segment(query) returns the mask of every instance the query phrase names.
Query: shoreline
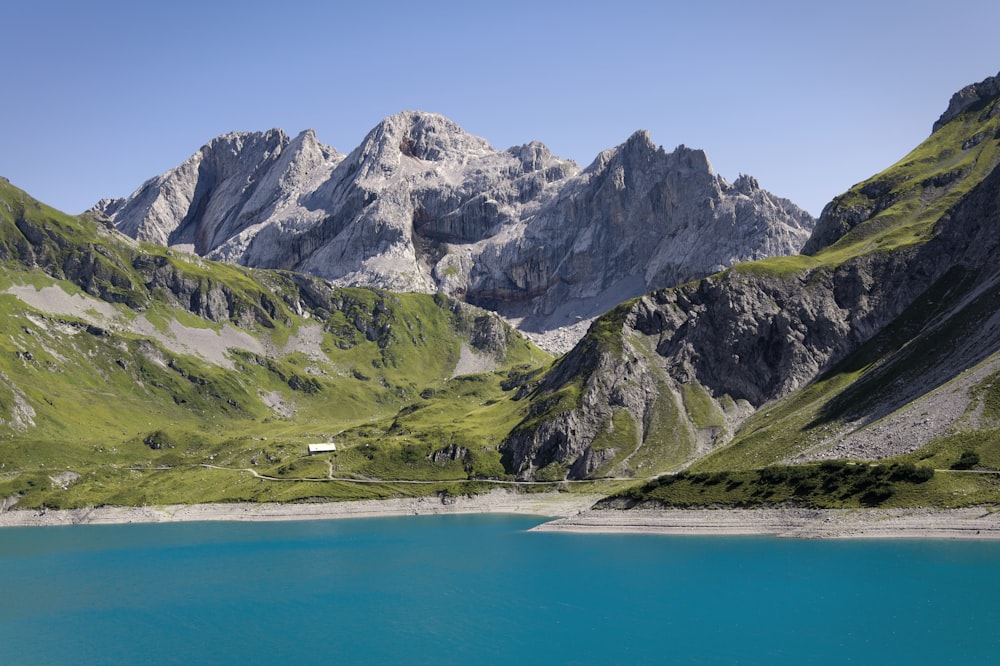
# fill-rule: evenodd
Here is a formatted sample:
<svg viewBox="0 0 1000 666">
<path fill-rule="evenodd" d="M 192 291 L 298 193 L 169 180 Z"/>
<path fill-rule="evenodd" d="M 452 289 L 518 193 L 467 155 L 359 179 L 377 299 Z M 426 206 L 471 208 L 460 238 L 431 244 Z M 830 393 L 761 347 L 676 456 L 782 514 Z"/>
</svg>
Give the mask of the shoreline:
<svg viewBox="0 0 1000 666">
<path fill-rule="evenodd" d="M 554 492 L 521 494 L 500 489 L 481 495 L 443 498 L 427 497 L 312 503 L 239 503 L 120 507 L 110 506 L 60 510 L 29 510 L 12 507 L 0 512 L 0 528 L 82 525 L 141 524 L 181 522 L 252 522 L 297 521 L 455 514 L 519 514 L 554 519 L 530 529 L 536 532 L 598 534 L 644 534 L 710 536 L 771 536 L 783 538 L 833 539 L 890 538 L 1000 540 L 1000 507 L 984 506 L 955 509 L 916 508 L 896 509 L 716 508 L 694 509 L 592 509 L 602 495 L 578 495 Z"/>
<path fill-rule="evenodd" d="M 588 509 L 603 496 L 590 494 L 544 493 L 520 494 L 499 489 L 480 495 L 441 498 L 436 496 L 356 501 L 295 503 L 228 503 L 131 507 L 106 506 L 75 509 L 55 509 L 43 510 L 10 508 L 0 512 L 0 527 L 34 527 L 76 525 L 97 525 L 216 521 L 248 522 L 298 521 L 426 515 L 499 513 L 529 515 L 548 518 L 568 517 Z"/>
<path fill-rule="evenodd" d="M 886 509 L 809 509 L 805 508 L 713 509 L 591 509 L 536 526 L 532 531 L 600 534 L 643 534 L 717 536 L 771 536 L 783 538 L 822 539 L 890 539 L 894 538 L 1000 540 L 1000 510 L 996 507 L 979 506 L 957 509 L 918 508 Z"/>
</svg>

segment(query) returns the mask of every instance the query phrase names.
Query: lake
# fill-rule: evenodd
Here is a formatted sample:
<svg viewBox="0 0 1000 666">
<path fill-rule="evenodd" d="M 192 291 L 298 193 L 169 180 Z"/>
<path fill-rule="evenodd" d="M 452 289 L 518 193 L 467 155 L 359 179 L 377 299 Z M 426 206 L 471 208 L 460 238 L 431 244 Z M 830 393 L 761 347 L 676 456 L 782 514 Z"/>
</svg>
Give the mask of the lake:
<svg viewBox="0 0 1000 666">
<path fill-rule="evenodd" d="M 201 523 L 0 529 L 0 647 L 4 664 L 84 663 L 181 664 L 208 663 L 427 664 L 858 663 L 992 663 L 1000 644 L 1000 543 L 921 540 L 808 541 L 757 537 L 701 537 L 527 533 L 540 519 L 515 516 L 438 516 L 270 523 Z"/>
</svg>

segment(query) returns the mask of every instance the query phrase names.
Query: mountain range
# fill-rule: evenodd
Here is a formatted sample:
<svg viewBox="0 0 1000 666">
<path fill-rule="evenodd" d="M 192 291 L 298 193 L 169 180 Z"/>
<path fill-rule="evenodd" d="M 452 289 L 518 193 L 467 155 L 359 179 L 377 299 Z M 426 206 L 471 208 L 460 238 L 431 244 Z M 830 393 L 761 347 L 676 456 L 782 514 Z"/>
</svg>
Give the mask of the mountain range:
<svg viewBox="0 0 1000 666">
<path fill-rule="evenodd" d="M 348 156 L 320 143 L 311 130 L 290 139 L 283 131 L 227 134 L 212 140 L 179 167 L 146 182 L 128 198 L 100 201 L 91 211 L 133 238 L 191 251 L 207 258 L 255 267 L 293 270 L 322 277 L 339 285 L 446 294 L 500 313 L 553 351 L 565 351 L 583 332 L 588 322 L 624 299 L 714 273 L 739 262 L 799 252 L 815 221 L 794 204 L 763 191 L 753 177 L 742 175 L 732 185 L 714 172 L 704 152 L 681 146 L 669 153 L 655 146 L 646 132 L 637 132 L 623 144 L 601 153 L 587 169 L 557 158 L 537 141 L 501 152 L 440 115 L 407 111 L 381 121 Z"/>
<path fill-rule="evenodd" d="M 500 152 L 439 116 L 408 111 L 385 120 L 347 157 L 321 145 L 309 131 L 291 140 L 280 131 L 220 136 L 175 170 L 149 181 L 128 199 L 101 201 L 89 215 L 67 217 L 0 181 L 0 498 L 29 507 L 276 499 L 286 501 L 480 491 L 493 483 L 589 483 L 625 506 L 651 501 L 663 504 L 964 505 L 997 501 L 993 470 L 1000 469 L 1000 152 L 1000 84 L 995 76 L 957 92 L 927 139 L 898 162 L 833 199 L 816 222 L 745 175 L 730 184 L 713 172 L 704 153 L 681 147 L 667 154 L 640 131 L 581 170 L 534 143 Z M 508 322 L 528 331 L 558 333 L 546 341 L 572 347 L 555 357 L 526 341 Z M 334 441 L 337 452 L 308 457 L 305 444 Z M 575 343 L 575 319 L 594 321 Z"/>
</svg>

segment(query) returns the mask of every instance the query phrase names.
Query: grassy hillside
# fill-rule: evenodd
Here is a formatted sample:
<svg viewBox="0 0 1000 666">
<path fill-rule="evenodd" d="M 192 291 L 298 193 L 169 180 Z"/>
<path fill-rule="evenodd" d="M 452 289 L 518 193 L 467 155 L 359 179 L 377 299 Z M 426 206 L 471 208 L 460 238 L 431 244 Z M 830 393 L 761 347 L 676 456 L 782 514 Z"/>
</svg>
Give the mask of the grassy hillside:
<svg viewBox="0 0 1000 666">
<path fill-rule="evenodd" d="M 659 470 L 687 472 L 638 485 L 622 496 L 679 505 L 732 504 L 747 505 L 788 501 L 816 506 L 963 504 L 1000 501 L 1000 423 L 995 405 L 1000 367 L 1000 279 L 984 248 L 996 246 L 996 168 L 1000 161 L 1000 100 L 990 99 L 964 110 L 891 168 L 855 186 L 828 205 L 807 254 L 740 264 L 718 275 L 625 304 L 599 320 L 576 349 L 540 381 L 532 397 L 534 419 L 521 424 L 540 434 L 507 442 L 527 454 L 550 447 L 562 451 L 569 431 L 588 439 L 569 454 L 584 459 L 615 445 L 613 463 L 595 469 L 593 477 L 608 473 L 644 475 L 619 465 L 626 450 L 634 457 L 658 447 L 676 455 L 658 457 Z M 633 387 L 655 388 L 656 402 L 643 398 Z M 664 418 L 657 404 L 671 404 L 672 418 Z M 601 415 L 592 427 L 584 416 Z M 613 442 L 635 438 L 633 447 Z M 758 395 L 779 397 L 754 402 Z"/>
<path fill-rule="evenodd" d="M 496 445 L 523 406 L 511 400 L 516 377 L 535 371 L 551 360 L 491 314 L 436 296 L 336 288 L 312 278 L 213 263 L 158 247 L 136 244 L 88 219 L 68 216 L 42 205 L 4 181 L 0 186 L 0 498 L 17 498 L 20 506 L 69 506 L 242 500 L 367 497 L 462 490 L 461 480 L 505 477 Z M 307 457 L 307 444 L 331 441 L 339 445 L 336 453 Z M 448 485 L 341 482 L 337 479 L 447 481 Z"/>
</svg>

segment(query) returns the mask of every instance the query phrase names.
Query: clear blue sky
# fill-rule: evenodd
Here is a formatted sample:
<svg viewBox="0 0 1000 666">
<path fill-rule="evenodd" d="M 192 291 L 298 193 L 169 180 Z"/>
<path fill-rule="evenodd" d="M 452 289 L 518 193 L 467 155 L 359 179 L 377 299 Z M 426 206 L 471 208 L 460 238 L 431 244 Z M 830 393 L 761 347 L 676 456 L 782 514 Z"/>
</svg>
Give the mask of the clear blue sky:
<svg viewBox="0 0 1000 666">
<path fill-rule="evenodd" d="M 636 129 L 646 129 L 667 151 L 680 144 L 704 149 L 718 172 L 730 180 L 745 172 L 757 177 L 761 185 L 817 214 L 832 197 L 897 160 L 926 137 L 955 90 L 1000 72 L 1000 51 L 996 50 L 1000 5 L 996 0 L 785 2 L 509 1 L 488 3 L 412 0 L 408 2 L 212 2 L 63 1 L 35 0 L 5 6 L 0 51 L 5 73 L 0 109 L 0 174 L 39 199 L 75 214 L 103 197 L 127 195 L 148 178 L 175 167 L 213 137 L 232 130 L 315 129 L 320 140 L 347 153 L 384 117 L 409 108 L 441 113 L 501 149 L 536 139 L 586 167 L 600 151 L 623 142 Z"/>
</svg>

